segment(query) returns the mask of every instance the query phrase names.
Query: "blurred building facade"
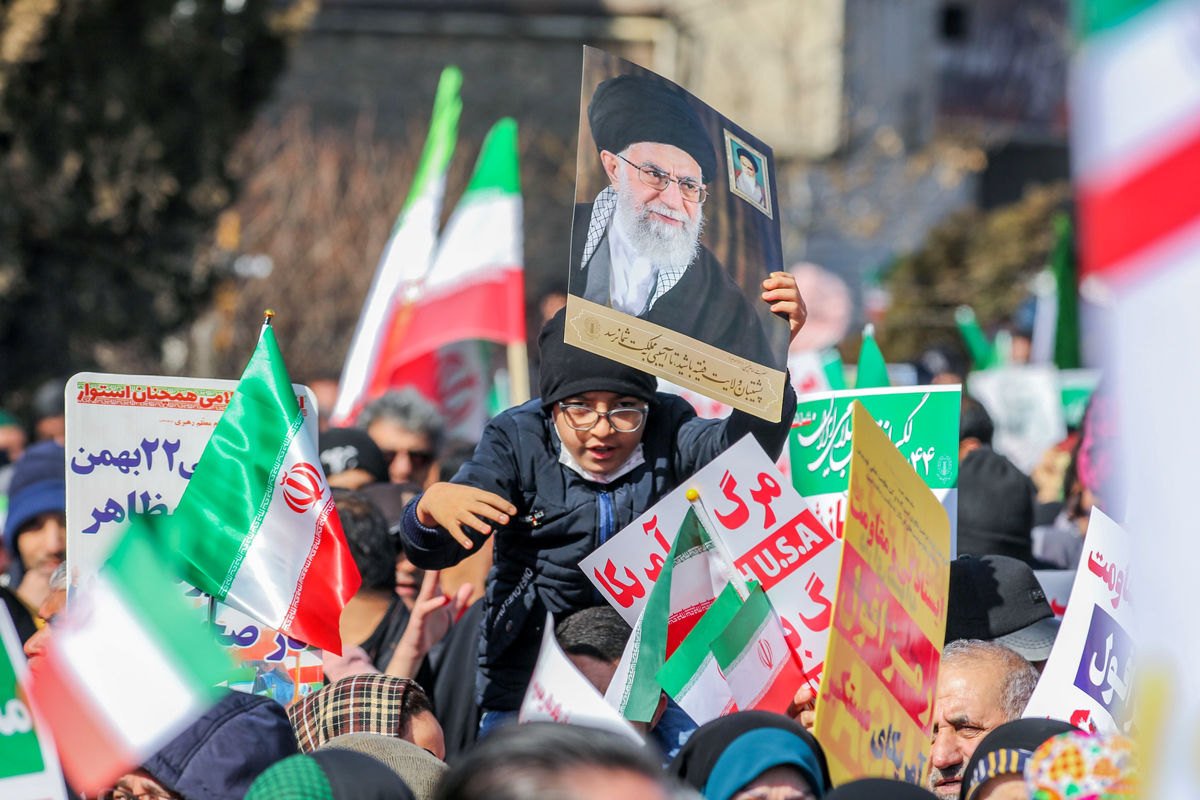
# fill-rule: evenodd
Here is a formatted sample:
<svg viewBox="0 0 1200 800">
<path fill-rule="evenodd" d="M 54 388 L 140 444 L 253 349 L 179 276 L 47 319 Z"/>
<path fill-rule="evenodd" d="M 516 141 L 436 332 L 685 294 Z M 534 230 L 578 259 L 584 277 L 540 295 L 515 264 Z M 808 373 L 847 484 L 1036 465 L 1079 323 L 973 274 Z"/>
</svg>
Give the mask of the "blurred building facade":
<svg viewBox="0 0 1200 800">
<path fill-rule="evenodd" d="M 601 47 L 671 78 L 773 146 L 777 162 L 786 261 L 815 261 L 845 277 L 862 311 L 865 285 L 898 254 L 919 245 L 929 228 L 958 208 L 974 203 L 986 206 L 1017 199 L 1027 183 L 1066 177 L 1066 61 L 1068 30 L 1066 0 L 744 0 L 738 3 L 696 0 L 323 0 L 307 35 L 297 44 L 265 118 L 282 120 L 296 106 L 310 107 L 315 126 L 354 126 L 366 113 L 380 139 L 423 141 L 439 71 L 451 62 L 465 73 L 458 159 L 468 168 L 484 132 L 498 116 L 515 116 L 521 128 L 528 294 L 566 275 L 573 191 L 582 43 Z M 379 251 L 368 256 L 361 269 L 371 272 Z M 396 211 L 408 189 L 396 186 Z"/>
</svg>

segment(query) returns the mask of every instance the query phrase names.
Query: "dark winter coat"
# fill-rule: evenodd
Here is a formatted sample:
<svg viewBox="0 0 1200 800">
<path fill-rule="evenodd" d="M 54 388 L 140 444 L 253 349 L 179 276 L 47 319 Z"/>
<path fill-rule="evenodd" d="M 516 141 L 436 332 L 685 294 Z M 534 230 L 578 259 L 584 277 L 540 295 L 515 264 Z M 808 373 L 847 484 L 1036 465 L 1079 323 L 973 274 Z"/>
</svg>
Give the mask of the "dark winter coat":
<svg viewBox="0 0 1200 800">
<path fill-rule="evenodd" d="M 489 423 L 471 461 L 464 465 L 452 481 L 493 492 L 515 504 L 518 512 L 508 526 L 495 526 L 494 564 L 489 576 L 479 642 L 477 699 L 484 710 L 514 710 L 519 707 L 537 657 L 547 610 L 558 618 L 603 602 L 578 565 L 581 560 L 695 472 L 748 433 L 753 433 L 770 457 L 778 458 L 795 412 L 796 396 L 789 384 L 784 397 L 782 422 L 772 423 L 735 411 L 727 420 L 700 420 L 687 402 L 677 396 L 659 393 L 650 404 L 642 441 L 645 462 L 608 485 L 591 482 L 559 462 L 560 440 L 550 416 L 537 399 L 502 413 Z M 417 567 L 435 569 L 453 565 L 476 550 L 466 550 L 443 530 L 426 528 L 416 520 L 417 497 L 406 508 L 402 529 L 406 553 Z M 484 537 L 465 529 L 478 544 Z"/>
</svg>

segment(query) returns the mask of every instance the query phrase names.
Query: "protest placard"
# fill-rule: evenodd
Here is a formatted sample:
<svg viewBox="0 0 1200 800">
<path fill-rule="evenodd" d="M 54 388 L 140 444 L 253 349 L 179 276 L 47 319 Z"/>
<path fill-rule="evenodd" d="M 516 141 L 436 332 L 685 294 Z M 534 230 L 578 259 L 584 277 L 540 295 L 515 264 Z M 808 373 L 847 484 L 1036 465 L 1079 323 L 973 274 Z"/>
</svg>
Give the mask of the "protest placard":
<svg viewBox="0 0 1200 800">
<path fill-rule="evenodd" d="M 54 743 L 47 727 L 39 723 L 26 701 L 20 686 L 27 670 L 26 661 L 18 634 L 6 609 L 0 606 L 0 797 L 18 800 L 66 800 L 66 793 Z"/>
<path fill-rule="evenodd" d="M 675 84 L 632 63 L 590 47 L 585 49 L 580 109 L 575 206 L 568 277 L 565 342 L 663 378 L 747 412 L 775 421 L 781 419 L 789 327 L 761 298 L 763 280 L 783 266 L 773 155 L 770 147 Z M 650 202 L 658 211 L 639 211 Z"/>
<path fill-rule="evenodd" d="M 956 553 L 956 541 L 960 385 L 950 385 L 823 392 L 799 398 L 796 419 L 789 438 L 792 483 L 824 526 L 841 539 L 851 456 L 852 428 L 851 402 L 858 399 L 946 509 L 950 522 L 952 558 Z"/>
<path fill-rule="evenodd" d="M 1061 719 L 1085 729 L 1128 732 L 1134 646 L 1133 636 L 1134 610 L 1129 587 L 1129 569 L 1133 551 L 1127 532 L 1093 506 L 1084 552 L 1076 572 L 1068 606 L 1051 654 L 1025 711 L 1025 716 Z"/>
<path fill-rule="evenodd" d="M 864 407 L 857 400 L 852 405 L 853 429 L 848 510 L 844 531 L 842 563 L 836 593 L 834 622 L 826 658 L 826 678 L 820 686 L 815 733 L 824 746 L 834 784 L 865 776 L 893 777 L 921 784 L 927 771 L 939 662 L 944 639 L 949 578 L 949 524 L 944 508 Z"/>
<path fill-rule="evenodd" d="M 68 382 L 66 392 L 66 479 L 67 563 L 74 585 L 96 573 L 122 524 L 132 513 L 169 514 L 174 511 L 209 438 L 237 386 L 237 381 L 180 377 L 79 373 Z M 295 696 L 319 688 L 323 680 L 320 652 L 263 626 L 241 612 L 217 603 L 213 611 L 216 634 L 239 665 L 230 681 L 231 688 L 271 696 L 285 704 Z M 292 384 L 305 419 L 304 431 L 317 442 L 317 404 L 308 387 Z M 198 613 L 208 614 L 208 599 L 196 596 L 191 599 Z"/>
<path fill-rule="evenodd" d="M 599 691 L 578 669 L 569 659 L 556 641 L 554 621 L 551 615 L 547 614 L 542 643 L 537 662 L 518 714 L 520 723 L 543 721 L 580 725 L 614 732 L 628 737 L 639 745 L 644 745 L 643 739 L 625 719 L 606 701 Z"/>
<path fill-rule="evenodd" d="M 635 625 L 650 590 L 658 576 L 690 505 L 686 493 L 695 488 L 707 516 L 706 527 L 744 579 L 759 581 L 781 619 L 789 644 L 798 655 L 808 677 L 813 680 L 820 676 L 831 617 L 833 587 L 836 580 L 839 550 L 836 540 L 820 523 L 752 436 L 748 435 L 675 489 L 581 562 L 580 567 L 600 592 L 631 626 Z"/>
</svg>

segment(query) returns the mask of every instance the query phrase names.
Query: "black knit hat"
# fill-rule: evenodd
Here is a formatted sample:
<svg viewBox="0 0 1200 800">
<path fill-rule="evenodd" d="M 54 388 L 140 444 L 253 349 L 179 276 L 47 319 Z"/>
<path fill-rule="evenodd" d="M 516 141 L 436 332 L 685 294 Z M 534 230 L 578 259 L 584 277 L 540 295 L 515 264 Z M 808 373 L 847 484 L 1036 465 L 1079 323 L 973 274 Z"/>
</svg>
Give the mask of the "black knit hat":
<svg viewBox="0 0 1200 800">
<path fill-rule="evenodd" d="M 655 378 L 646 373 L 564 343 L 565 309 L 561 309 L 545 324 L 538 338 L 541 356 L 540 379 L 540 394 L 543 407 L 588 391 L 607 391 L 648 401 L 654 400 L 657 385 Z"/>
<path fill-rule="evenodd" d="M 694 158 L 702 170 L 701 180 L 712 180 L 718 170 L 713 142 L 693 107 L 682 92 L 658 77 L 624 74 L 604 81 L 596 88 L 588 107 L 588 120 L 597 150 L 607 150 L 615 154 L 637 142 L 655 142 L 676 146 Z"/>
<path fill-rule="evenodd" d="M 987 447 L 979 447 L 969 453 L 960 466 L 958 481 L 958 520 L 957 531 L 958 553 L 977 556 L 1002 555 L 1020 559 L 1029 563 L 1032 559 L 1031 531 L 1033 527 L 1035 488 L 1030 478 L 1006 458 Z"/>
</svg>

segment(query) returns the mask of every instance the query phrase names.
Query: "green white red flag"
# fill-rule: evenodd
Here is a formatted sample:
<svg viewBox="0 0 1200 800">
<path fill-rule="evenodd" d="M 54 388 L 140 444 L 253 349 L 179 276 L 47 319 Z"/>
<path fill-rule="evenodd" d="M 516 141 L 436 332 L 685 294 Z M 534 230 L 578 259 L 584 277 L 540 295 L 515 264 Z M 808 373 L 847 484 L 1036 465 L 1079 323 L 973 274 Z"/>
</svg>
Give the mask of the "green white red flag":
<svg viewBox="0 0 1200 800">
<path fill-rule="evenodd" d="M 655 677 L 676 649 L 688 636 L 730 580 L 732 569 L 725 561 L 692 507 L 688 510 L 666 560 L 662 565 L 607 691 L 605 699 L 631 721 L 650 722 L 657 707 L 663 689 Z"/>
<path fill-rule="evenodd" d="M 738 710 L 733 694 L 713 655 L 711 647 L 713 640 L 720 636 L 744 604 L 734 584 L 730 583 L 725 587 L 685 639 L 679 645 L 656 675 L 658 683 L 698 725 Z"/>
<path fill-rule="evenodd" d="M 450 343 L 465 340 L 486 340 L 505 344 L 525 341 L 522 218 L 517 145 L 517 124 L 509 117 L 495 123 L 485 138 L 471 181 L 443 230 L 431 268 L 406 291 L 378 366 L 382 379 L 395 386 L 390 376 L 410 361 Z"/>
<path fill-rule="evenodd" d="M 147 531 L 151 518 L 136 517 L 94 580 L 83 586 L 72 599 L 69 616 L 56 627 L 37 666 L 27 677 L 27 691 L 37 713 L 53 733 L 70 785 L 90 796 L 111 786 L 120 775 L 135 767 L 208 709 L 220 694 L 215 684 L 228 678 L 230 661 L 216 643 L 207 624 L 190 609 L 172 577 L 172 564 L 164 556 L 159 540 Z"/>
<path fill-rule="evenodd" d="M 1188 677 L 1200 655 L 1196 637 L 1179 634 L 1180 611 L 1192 604 L 1200 543 L 1195 534 L 1195 454 L 1200 448 L 1200 429 L 1190 422 L 1200 390 L 1200 362 L 1195 357 L 1197 299 L 1200 295 L 1200 103 L 1200 7 L 1193 0 L 1079 0 L 1075 8 L 1080 37 L 1072 77 L 1072 159 L 1080 219 L 1081 293 L 1109 300 L 1108 331 L 1100 331 L 1112 399 L 1093 409 L 1091 440 L 1080 448 L 1096 472 L 1119 471 L 1126 507 L 1109 487 L 1098 503 L 1139 541 L 1132 573 L 1146 578 L 1135 598 L 1139 704 L 1138 734 L 1156 763 L 1148 772 L 1143 796 L 1166 800 L 1195 797 L 1195 729 L 1200 707 L 1200 686 Z M 1114 452 L 1105 453 L 1105 433 L 1119 438 Z"/>
<path fill-rule="evenodd" d="M 787 644 L 781 622 L 760 585 L 756 583 L 750 585 L 749 595 L 721 634 L 713 640 L 711 646 L 714 657 L 740 710 L 756 709 L 782 713 L 786 710 L 797 691 L 806 681 L 803 670 L 795 658 L 792 648 Z"/>
<path fill-rule="evenodd" d="M 302 429 L 304 421 L 271 326 L 265 324 L 257 346 L 228 406 L 211 436 L 173 515 L 155 518 L 155 525 L 181 559 L 184 580 L 216 599 L 293 638 L 340 655 L 339 621 L 342 609 L 362 582 L 347 546 L 314 442 Z"/>
<path fill-rule="evenodd" d="M 332 418 L 333 423 L 340 426 L 350 424 L 369 399 L 386 391 L 389 376 L 380 366 L 390 360 L 389 352 L 405 301 L 405 295 L 414 293 L 430 267 L 435 252 L 447 172 L 455 147 L 461 106 L 459 94 L 463 75 L 455 66 L 443 69 L 437 90 L 429 133 L 405 203 L 399 214 L 378 266 L 360 316 L 344 366 Z"/>
</svg>

